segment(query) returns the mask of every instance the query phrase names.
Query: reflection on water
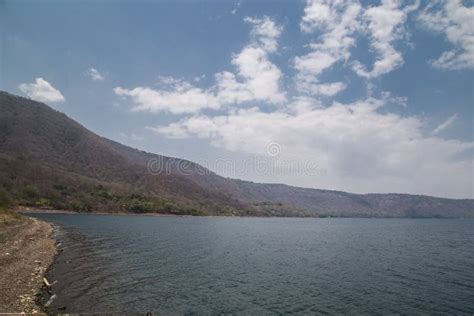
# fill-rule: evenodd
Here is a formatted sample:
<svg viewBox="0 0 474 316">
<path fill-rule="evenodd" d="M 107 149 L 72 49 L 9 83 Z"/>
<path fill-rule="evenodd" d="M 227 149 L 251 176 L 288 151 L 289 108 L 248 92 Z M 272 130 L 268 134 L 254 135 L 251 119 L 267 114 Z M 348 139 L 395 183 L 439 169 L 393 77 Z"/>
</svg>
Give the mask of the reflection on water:
<svg viewBox="0 0 474 316">
<path fill-rule="evenodd" d="M 474 220 L 384 219 L 299 219 L 162 217 L 90 215 L 36 214 L 34 216 L 56 223 L 61 227 L 59 237 L 63 242 L 64 249 L 49 275 L 50 279 L 59 281 L 54 290 L 58 296 L 51 306 L 53 312 L 65 307 L 64 312 L 157 312 L 161 314 L 204 313 L 270 314 L 275 313 L 410 313 L 440 313 L 473 315 L 474 308 Z"/>
</svg>

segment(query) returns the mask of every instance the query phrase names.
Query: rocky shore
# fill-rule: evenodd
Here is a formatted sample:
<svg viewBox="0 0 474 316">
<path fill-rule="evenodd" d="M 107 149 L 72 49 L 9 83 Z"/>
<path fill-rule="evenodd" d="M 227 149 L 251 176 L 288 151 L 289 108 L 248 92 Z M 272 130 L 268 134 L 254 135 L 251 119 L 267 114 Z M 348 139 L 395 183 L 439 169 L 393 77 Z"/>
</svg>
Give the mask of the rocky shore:
<svg viewBox="0 0 474 316">
<path fill-rule="evenodd" d="M 44 284 L 49 281 L 44 279 L 45 273 L 53 261 L 56 251 L 55 241 L 53 237 L 53 225 L 39 220 L 10 213 L 5 214 L 0 214 L 0 278 L 3 282 L 0 282 L 0 313 L 41 313 L 42 310 L 38 303 L 38 297 Z"/>
</svg>

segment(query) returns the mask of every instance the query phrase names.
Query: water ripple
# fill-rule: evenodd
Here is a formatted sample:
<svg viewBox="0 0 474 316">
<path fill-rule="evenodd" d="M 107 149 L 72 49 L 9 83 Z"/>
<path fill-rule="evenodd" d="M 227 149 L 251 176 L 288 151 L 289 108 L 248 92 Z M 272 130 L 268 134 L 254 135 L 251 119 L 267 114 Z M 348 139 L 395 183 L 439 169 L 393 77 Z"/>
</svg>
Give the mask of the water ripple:
<svg viewBox="0 0 474 316">
<path fill-rule="evenodd" d="M 64 248 L 50 273 L 50 278 L 60 280 L 55 289 L 58 296 L 51 309 L 66 306 L 67 312 L 118 311 L 132 313 L 154 311 L 164 314 L 295 314 L 474 314 L 474 221 L 442 220 L 320 219 L 197 218 L 75 215 L 49 215 L 38 215 L 60 225 Z"/>
</svg>

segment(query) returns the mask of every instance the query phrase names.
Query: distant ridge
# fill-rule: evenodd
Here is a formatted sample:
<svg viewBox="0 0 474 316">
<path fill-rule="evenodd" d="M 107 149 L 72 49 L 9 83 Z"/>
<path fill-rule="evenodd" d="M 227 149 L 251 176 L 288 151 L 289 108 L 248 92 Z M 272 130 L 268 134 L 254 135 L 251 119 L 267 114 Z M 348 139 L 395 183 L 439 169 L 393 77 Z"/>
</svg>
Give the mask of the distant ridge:
<svg viewBox="0 0 474 316">
<path fill-rule="evenodd" d="M 398 217 L 474 218 L 474 199 L 449 199 L 407 194 L 354 194 L 336 191 L 301 188 L 279 184 L 262 184 L 225 178 L 189 161 L 157 155 L 137 150 L 96 135 L 62 113 L 52 109 L 45 104 L 0 91 L 0 196 L 19 205 L 59 209 L 68 209 L 86 212 L 131 212 L 138 213 L 153 212 L 170 214 L 195 215 L 277 216 Z M 175 159 L 168 170 L 155 175 L 148 170 L 149 161 L 155 162 L 154 167 L 162 170 L 169 159 Z M 180 173 L 177 166 L 184 166 L 188 172 Z"/>
</svg>

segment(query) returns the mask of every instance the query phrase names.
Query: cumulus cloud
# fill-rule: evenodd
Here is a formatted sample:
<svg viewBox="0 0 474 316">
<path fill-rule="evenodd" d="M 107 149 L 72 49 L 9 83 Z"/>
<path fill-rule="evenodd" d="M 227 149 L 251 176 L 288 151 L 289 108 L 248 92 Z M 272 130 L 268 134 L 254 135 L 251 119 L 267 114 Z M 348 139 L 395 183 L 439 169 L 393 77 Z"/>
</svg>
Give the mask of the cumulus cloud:
<svg viewBox="0 0 474 316">
<path fill-rule="evenodd" d="M 262 18 L 244 17 L 244 22 L 248 23 L 253 26 L 251 32 L 251 37 L 254 42 L 255 46 L 260 47 L 269 52 L 275 52 L 278 46 L 277 40 L 281 34 L 282 30 L 282 27 L 276 24 L 273 20 L 266 16 Z"/>
<path fill-rule="evenodd" d="M 49 82 L 44 79 L 40 77 L 35 79 L 35 83 L 24 83 L 20 84 L 18 88 L 21 91 L 29 97 L 37 101 L 48 103 L 52 103 L 65 101 L 64 97 L 60 91 L 52 86 Z"/>
<path fill-rule="evenodd" d="M 447 129 L 449 127 L 458 119 L 458 115 L 459 114 L 455 113 L 444 121 L 444 122 L 437 126 L 431 133 L 432 135 L 436 135 Z"/>
<path fill-rule="evenodd" d="M 215 84 L 205 89 L 198 86 L 199 80 L 191 82 L 171 77 L 159 77 L 159 88 L 141 87 L 130 89 L 118 87 L 114 89 L 116 94 L 131 99 L 133 110 L 155 112 L 188 113 L 192 114 L 168 125 L 150 126 L 146 128 L 169 138 L 206 138 L 213 146 L 249 155 L 267 155 L 267 144 L 276 143 L 282 148 L 279 158 L 296 157 L 304 162 L 313 162 L 326 171 L 326 176 L 309 174 L 289 174 L 278 181 L 301 186 L 318 187 L 360 192 L 404 192 L 456 197 L 472 197 L 473 143 L 468 141 L 449 140 L 438 136 L 458 118 L 455 114 L 430 132 L 426 130 L 426 122 L 420 117 L 393 113 L 387 105 L 407 106 L 407 98 L 393 96 L 388 92 L 383 92 L 375 99 L 374 81 L 368 81 L 369 98 L 344 104 L 328 100 L 348 87 L 343 80 L 327 82 L 322 79 L 324 72 L 338 64 L 346 65 L 363 78 L 371 79 L 388 73 L 404 64 L 403 55 L 395 46 L 410 35 L 404 27 L 410 13 L 419 7 L 418 1 L 382 0 L 379 5 L 362 7 L 358 1 L 308 0 L 300 25 L 301 32 L 313 37 L 305 53 L 290 60 L 296 72 L 294 76 L 295 94 L 288 96 L 281 88 L 282 72 L 270 59 L 272 54 L 278 53 L 278 41 L 283 29 L 268 17 L 259 18 L 248 17 L 243 20 L 251 26 L 249 42 L 231 58 L 232 71 L 222 71 L 214 74 Z M 351 51 L 360 35 L 368 37 L 376 61 L 370 69 L 360 63 L 351 61 Z M 214 112 L 203 112 L 204 109 L 220 110 L 218 115 Z M 246 102 L 247 107 L 233 107 Z M 432 13 L 433 7 L 424 12 Z M 275 103 L 278 107 L 267 107 Z"/>
<path fill-rule="evenodd" d="M 360 76 L 367 78 L 373 78 L 388 73 L 402 65 L 404 61 L 401 52 L 395 49 L 394 42 L 407 36 L 407 32 L 404 27 L 408 14 L 416 9 L 419 5 L 419 1 L 407 6 L 403 7 L 402 1 L 396 0 L 383 0 L 380 5 L 367 8 L 364 12 L 362 17 L 364 24 L 364 29 L 369 35 L 371 42 L 371 46 L 377 56 L 376 60 L 373 65 L 372 70 L 367 70 L 365 66 L 358 61 L 353 62 L 353 70 Z"/>
<path fill-rule="evenodd" d="M 341 61 L 347 63 L 351 56 L 351 49 L 355 46 L 358 36 L 363 35 L 369 37 L 371 49 L 375 55 L 375 61 L 370 71 L 359 61 L 351 61 L 352 68 L 359 76 L 370 79 L 388 73 L 401 66 L 404 62 L 402 54 L 393 46 L 397 41 L 408 37 L 408 33 L 404 26 L 409 13 L 417 9 L 419 5 L 419 0 L 415 1 L 408 5 L 402 0 L 382 0 L 380 5 L 363 7 L 356 1 L 308 0 L 299 26 L 303 32 L 311 34 L 318 34 L 318 40 L 309 44 L 310 52 L 305 55 L 297 56 L 294 60 L 294 65 L 298 73 L 295 79 L 297 90 L 303 93 L 315 95 L 321 95 L 324 90 L 320 88 L 321 83 L 319 77 L 323 72 Z M 333 95 L 343 90 L 341 83 L 334 83 L 333 87 L 340 88 L 332 90 Z"/>
<path fill-rule="evenodd" d="M 341 82 L 324 83 L 320 83 L 309 78 L 304 79 L 301 75 L 297 83 L 297 87 L 300 92 L 305 93 L 310 95 L 325 96 L 331 97 L 346 89 L 347 85 L 345 83 Z"/>
<path fill-rule="evenodd" d="M 462 1 L 458 0 L 438 0 L 436 1 L 431 1 L 423 10 L 419 15 L 418 19 L 425 28 L 429 30 L 444 34 L 447 40 L 453 45 L 453 49 L 442 53 L 437 59 L 432 62 L 433 67 L 451 70 L 462 69 L 474 69 L 474 7 L 468 7 L 463 5 Z"/>
<path fill-rule="evenodd" d="M 284 92 L 280 91 L 280 81 L 282 77 L 280 69 L 269 60 L 269 54 L 276 52 L 278 46 L 277 41 L 282 31 L 282 27 L 278 25 L 268 17 L 260 18 L 262 19 L 246 17 L 244 21 L 252 25 L 251 36 L 251 42 L 240 53 L 233 56 L 232 63 L 237 68 L 237 74 L 242 80 L 238 80 L 236 75 L 230 72 L 223 72 L 216 74 L 217 88 L 217 97 L 225 104 L 240 103 L 253 100 L 258 101 L 264 101 L 275 104 L 286 101 L 286 97 Z"/>
<path fill-rule="evenodd" d="M 93 68 L 89 68 L 86 72 L 87 76 L 89 76 L 91 80 L 96 81 L 103 81 L 105 78 L 97 69 Z"/>
<path fill-rule="evenodd" d="M 114 92 L 118 95 L 124 97 L 129 97 L 133 103 L 132 111 L 146 111 L 156 113 L 163 111 L 168 111 L 175 114 L 188 113 L 193 113 L 205 108 L 212 108 L 217 109 L 220 105 L 215 97 L 211 94 L 186 82 L 175 85 L 172 90 L 157 90 L 147 87 L 139 87 L 132 89 L 126 89 L 119 87 L 114 88 Z"/>
<path fill-rule="evenodd" d="M 276 142 L 281 146 L 282 159 L 289 155 L 305 161 L 311 161 L 327 171 L 327 177 L 299 174 L 297 178 L 286 177 L 283 182 L 314 187 L 334 188 L 352 191 L 367 192 L 406 192 L 461 197 L 471 196 L 472 181 L 471 176 L 473 143 L 444 139 L 424 134 L 424 123 L 420 118 L 383 112 L 381 108 L 386 104 L 386 100 L 372 98 L 348 104 L 335 103 L 325 108 L 308 98 L 297 100 L 291 109 L 282 109 L 271 112 L 264 112 L 258 108 L 242 109 L 223 115 L 212 117 L 201 115 L 193 116 L 165 126 L 151 127 L 153 131 L 172 138 L 196 137 L 210 140 L 212 145 L 232 151 L 240 151 L 250 154 L 265 155 L 267 143 Z"/>
<path fill-rule="evenodd" d="M 161 77 L 160 82 L 167 85 L 167 89 L 155 89 L 148 87 L 138 87 L 131 89 L 117 87 L 113 89 L 117 95 L 130 98 L 132 102 L 132 110 L 156 112 L 166 111 L 177 114 L 184 113 L 195 113 L 205 109 L 218 109 L 226 105 L 231 105 L 251 101 L 262 101 L 272 104 L 277 104 L 286 101 L 285 93 L 280 90 L 280 82 L 282 74 L 279 68 L 270 61 L 269 54 L 276 52 L 278 47 L 277 40 L 282 31 L 282 27 L 278 25 L 269 17 L 257 18 L 246 17 L 244 21 L 251 25 L 250 42 L 237 54 L 232 57 L 231 63 L 235 68 L 237 73 L 225 71 L 215 74 L 216 83 L 213 87 L 202 89 L 188 82 L 170 77 Z"/>
<path fill-rule="evenodd" d="M 305 55 L 295 57 L 294 61 L 294 65 L 298 73 L 295 80 L 297 90 L 305 94 L 333 96 L 345 88 L 345 84 L 338 82 L 321 84 L 318 76 L 339 61 L 347 61 L 350 56 L 350 48 L 355 44 L 354 33 L 360 28 L 359 17 L 361 9 L 360 3 L 354 2 L 319 0 L 309 0 L 304 10 L 304 15 L 301 20 L 300 27 L 303 32 L 307 33 L 322 32 L 318 39 L 319 40 L 309 44 L 310 52 Z"/>
</svg>

